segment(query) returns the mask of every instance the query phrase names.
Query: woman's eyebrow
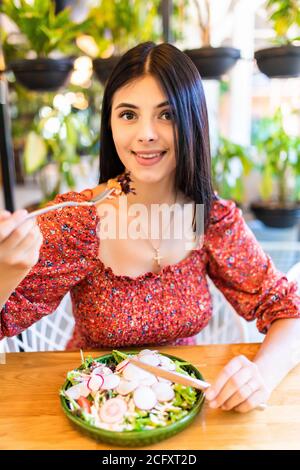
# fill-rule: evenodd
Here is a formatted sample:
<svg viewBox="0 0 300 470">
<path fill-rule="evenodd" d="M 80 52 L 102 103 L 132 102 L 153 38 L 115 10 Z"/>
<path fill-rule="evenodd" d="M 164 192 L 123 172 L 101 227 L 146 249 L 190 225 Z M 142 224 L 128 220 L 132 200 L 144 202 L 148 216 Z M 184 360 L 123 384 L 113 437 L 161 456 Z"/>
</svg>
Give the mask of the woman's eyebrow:
<svg viewBox="0 0 300 470">
<path fill-rule="evenodd" d="M 136 105 L 128 103 L 121 103 L 115 107 L 115 110 L 122 107 L 130 108 L 135 109 L 140 109 Z M 165 101 L 154 107 L 159 108 L 169 105 L 169 102 L 167 101 Z"/>
</svg>

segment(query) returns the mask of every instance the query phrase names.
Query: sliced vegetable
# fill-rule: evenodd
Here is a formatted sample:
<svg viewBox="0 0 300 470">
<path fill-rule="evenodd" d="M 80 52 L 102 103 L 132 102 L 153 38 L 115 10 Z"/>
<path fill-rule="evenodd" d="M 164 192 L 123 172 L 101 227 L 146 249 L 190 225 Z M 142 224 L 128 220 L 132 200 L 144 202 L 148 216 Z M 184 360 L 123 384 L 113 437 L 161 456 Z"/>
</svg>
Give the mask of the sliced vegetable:
<svg viewBox="0 0 300 470">
<path fill-rule="evenodd" d="M 87 413 L 91 413 L 91 409 L 89 400 L 85 397 L 84 396 L 80 396 L 77 401 L 77 402 L 82 409 Z"/>
<path fill-rule="evenodd" d="M 101 407 L 99 411 L 99 415 L 100 419 L 106 423 L 118 423 L 122 421 L 125 414 L 127 410 L 127 405 L 123 398 L 113 398 L 106 401 Z"/>
<path fill-rule="evenodd" d="M 108 374 L 110 375 L 105 375 L 103 378 L 104 380 L 101 388 L 104 390 L 108 390 L 116 388 L 119 384 L 120 382 L 120 378 L 118 375 L 112 374 Z"/>
<path fill-rule="evenodd" d="M 85 383 L 81 383 L 74 385 L 66 390 L 65 392 L 66 396 L 74 400 L 76 400 L 81 396 L 88 396 L 89 392 L 90 393 L 88 389 L 87 388 Z"/>
<path fill-rule="evenodd" d="M 129 360 L 127 359 L 124 360 L 117 365 L 115 370 L 117 371 L 115 372 L 120 372 L 129 364 Z"/>
<path fill-rule="evenodd" d="M 169 358 L 165 356 L 161 355 L 159 355 L 160 361 L 160 367 L 161 367 L 168 370 L 175 370 L 176 368 L 176 364 Z"/>
<path fill-rule="evenodd" d="M 116 392 L 122 395 L 126 395 L 132 392 L 138 387 L 139 383 L 137 380 L 133 380 L 129 381 L 123 378 L 120 381 L 120 382 L 116 389 Z"/>
<path fill-rule="evenodd" d="M 156 354 L 145 354 L 140 357 L 139 358 L 140 361 L 147 364 L 151 365 L 156 366 L 160 365 L 161 361 L 159 356 Z"/>
<path fill-rule="evenodd" d="M 93 374 L 107 375 L 112 374 L 112 370 L 110 368 L 103 365 L 99 365 L 101 366 L 97 366 L 94 370 L 93 368 L 92 374 L 95 375 Z"/>
<path fill-rule="evenodd" d="M 174 399 L 175 395 L 175 393 L 171 385 L 162 382 L 158 382 L 151 387 L 154 392 L 158 401 L 160 402 L 164 402 L 169 401 Z"/>
<path fill-rule="evenodd" d="M 104 382 L 104 377 L 100 374 L 93 374 L 87 382 L 87 388 L 91 391 L 96 391 L 100 390 Z"/>
<path fill-rule="evenodd" d="M 157 399 L 155 394 L 153 390 L 148 386 L 138 386 L 133 393 L 133 399 L 136 406 L 137 407 L 143 410 L 149 410 L 154 407 L 157 402 Z"/>
</svg>

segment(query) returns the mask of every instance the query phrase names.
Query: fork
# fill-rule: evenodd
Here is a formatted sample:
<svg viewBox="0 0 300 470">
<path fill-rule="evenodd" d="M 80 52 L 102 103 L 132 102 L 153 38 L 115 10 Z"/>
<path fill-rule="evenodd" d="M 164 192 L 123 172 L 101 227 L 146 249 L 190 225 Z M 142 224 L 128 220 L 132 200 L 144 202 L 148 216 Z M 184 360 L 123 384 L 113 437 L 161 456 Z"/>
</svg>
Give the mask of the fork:
<svg viewBox="0 0 300 470">
<path fill-rule="evenodd" d="M 30 219 L 49 212 L 55 210 L 60 209 L 65 207 L 80 206 L 92 206 L 109 197 L 114 190 L 114 188 L 110 188 L 105 190 L 93 198 L 89 201 L 80 202 L 74 201 L 66 201 L 62 203 L 55 204 L 35 211 L 30 212 L 21 222 L 19 225 L 20 225 L 24 222 Z"/>
</svg>

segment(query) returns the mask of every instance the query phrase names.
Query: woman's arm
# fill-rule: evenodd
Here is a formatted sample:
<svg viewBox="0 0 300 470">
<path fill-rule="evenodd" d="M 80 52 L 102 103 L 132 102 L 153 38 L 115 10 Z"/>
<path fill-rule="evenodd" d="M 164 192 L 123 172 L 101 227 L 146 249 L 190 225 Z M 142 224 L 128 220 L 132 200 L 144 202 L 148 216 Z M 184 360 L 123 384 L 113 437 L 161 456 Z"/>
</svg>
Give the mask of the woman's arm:
<svg viewBox="0 0 300 470">
<path fill-rule="evenodd" d="M 242 217 L 242 211 L 231 201 L 220 199 L 214 205 L 211 217 L 210 226 L 206 234 L 204 246 L 207 254 L 207 271 L 209 276 L 239 314 L 249 321 L 256 320 L 257 328 L 267 335 L 258 354 L 252 362 L 244 356 L 239 356 L 233 359 L 227 364 L 206 396 L 211 402 L 212 407 L 222 407 L 243 412 L 251 410 L 261 403 L 267 401 L 272 391 L 283 378 L 300 360 L 299 348 L 300 334 L 300 298 L 297 294 L 297 284 L 289 281 L 285 275 L 277 270 L 272 261 L 263 251 L 260 245 Z"/>
<path fill-rule="evenodd" d="M 40 250 L 35 251 L 39 254 L 37 261 L 25 277 L 25 272 L 20 283 L 16 276 L 11 277 L 11 282 L 7 283 L 5 291 L 0 288 L 0 297 L 5 302 L 0 313 L 0 340 L 6 336 L 13 336 L 19 334 L 34 323 L 55 310 L 66 293 L 83 280 L 96 267 L 99 242 L 96 235 L 96 229 L 98 221 L 97 212 L 94 206 L 88 207 L 69 207 L 38 216 L 37 223 L 43 237 L 43 242 Z M 88 199 L 84 195 L 74 192 L 70 192 L 62 195 L 58 195 L 49 205 L 67 200 L 82 201 Z"/>
<path fill-rule="evenodd" d="M 266 403 L 272 392 L 287 374 L 291 370 L 300 362 L 300 319 L 294 319 L 280 319 L 272 323 L 264 341 L 256 356 L 252 362 L 244 356 L 238 356 L 231 360 L 220 373 L 213 386 L 207 391 L 206 396 L 210 402 L 210 406 L 214 408 L 220 407 L 225 410 L 234 410 L 240 412 L 247 412 L 255 408 L 261 403 Z"/>
</svg>

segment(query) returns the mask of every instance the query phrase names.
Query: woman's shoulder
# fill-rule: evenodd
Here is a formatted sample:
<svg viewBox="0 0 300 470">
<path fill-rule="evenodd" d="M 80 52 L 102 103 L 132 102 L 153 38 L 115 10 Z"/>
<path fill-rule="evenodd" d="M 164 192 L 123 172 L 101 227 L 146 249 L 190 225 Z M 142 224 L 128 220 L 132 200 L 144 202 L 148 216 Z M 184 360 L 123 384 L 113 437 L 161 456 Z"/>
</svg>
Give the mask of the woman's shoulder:
<svg viewBox="0 0 300 470">
<path fill-rule="evenodd" d="M 232 219 L 237 217 L 241 215 L 241 209 L 239 209 L 234 201 L 230 199 L 225 199 L 219 196 L 217 192 L 215 192 L 214 195 L 215 196 L 211 207 L 209 219 L 211 225 L 221 224 L 222 225 L 232 221 Z"/>
</svg>

